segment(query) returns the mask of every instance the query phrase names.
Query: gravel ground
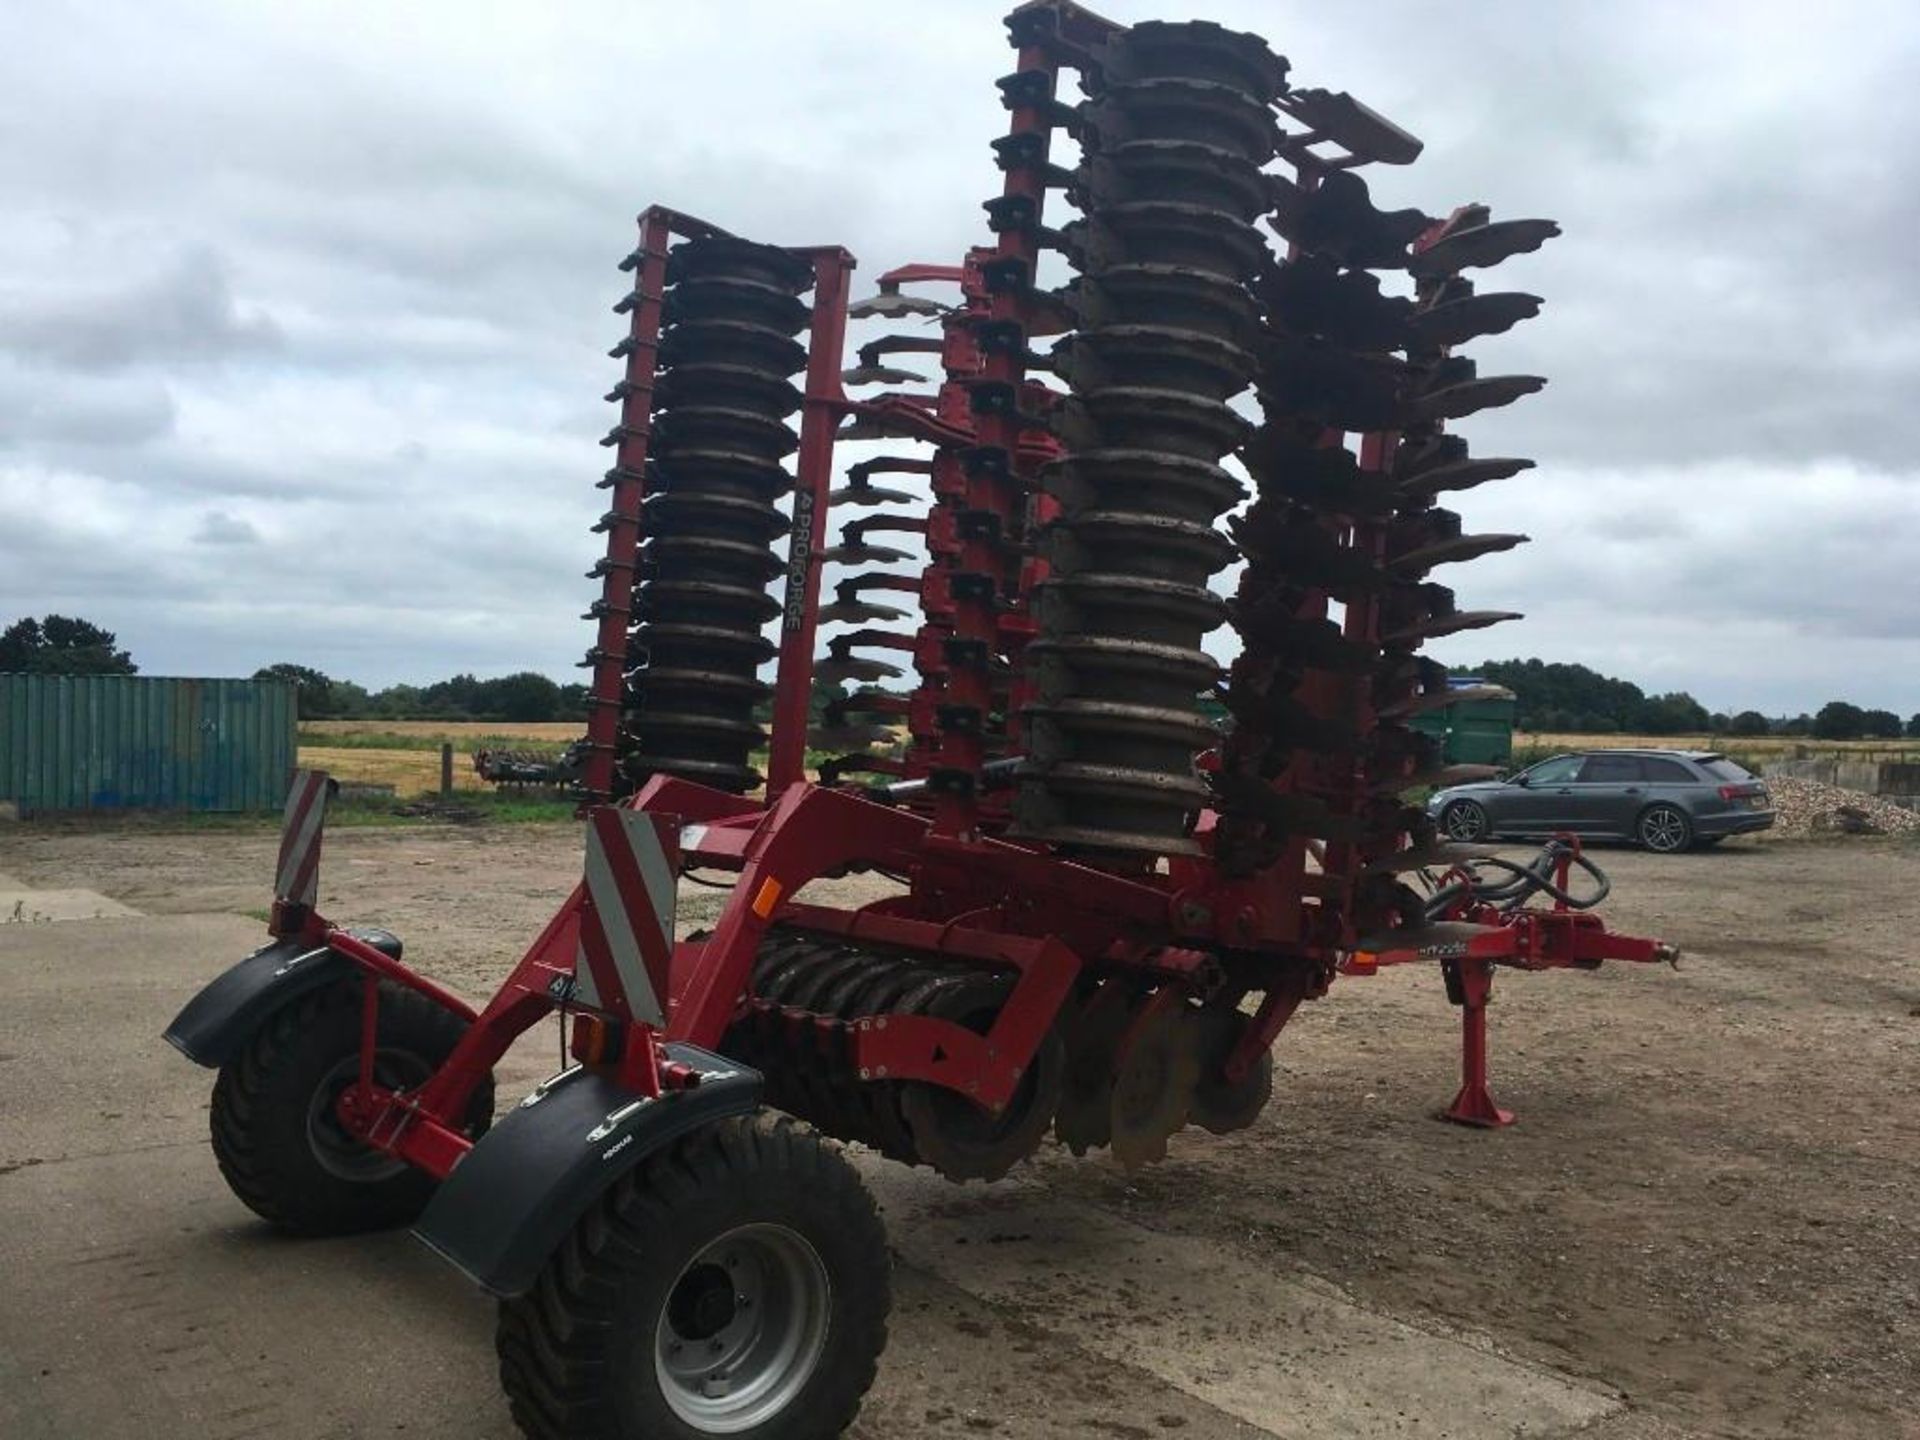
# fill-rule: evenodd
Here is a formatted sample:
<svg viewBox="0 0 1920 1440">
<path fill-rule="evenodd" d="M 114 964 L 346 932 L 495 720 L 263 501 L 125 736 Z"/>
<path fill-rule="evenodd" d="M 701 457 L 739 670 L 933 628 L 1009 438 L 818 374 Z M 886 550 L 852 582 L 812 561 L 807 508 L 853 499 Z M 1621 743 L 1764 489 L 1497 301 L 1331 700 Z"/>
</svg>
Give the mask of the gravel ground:
<svg viewBox="0 0 1920 1440">
<path fill-rule="evenodd" d="M 1823 834 L 1873 834 L 1904 835 L 1920 832 L 1920 813 L 1866 793 L 1803 779 L 1781 777 L 1764 779 L 1777 811 L 1773 834 L 1794 839 Z"/>
<path fill-rule="evenodd" d="M 1454 1087 L 1459 1035 L 1435 974 L 1414 966 L 1337 984 L 1281 1037 L 1276 1099 L 1254 1129 L 1231 1137 L 1175 1136 L 1167 1163 L 1133 1176 L 1048 1146 L 1022 1174 L 1056 1200 L 1096 1209 L 1166 1238 L 1167 1255 L 1200 1242 L 1263 1272 L 1315 1275 L 1378 1311 L 1585 1379 L 1627 1399 L 1636 1435 L 1882 1440 L 1920 1435 L 1920 952 L 1920 844 L 1876 837 L 1800 842 L 1769 837 L 1670 858 L 1610 847 L 1597 856 L 1615 879 L 1610 924 L 1677 942 L 1688 956 L 1678 972 L 1613 965 L 1595 973 L 1502 976 L 1493 1009 L 1493 1088 L 1522 1122 L 1499 1134 L 1456 1129 L 1428 1118 Z M 579 871 L 578 833 L 573 826 L 340 831 L 329 837 L 322 896 L 339 916 L 393 922 L 420 967 L 477 996 L 496 982 Z M 35 886 L 88 885 L 152 913 L 257 910 L 275 846 L 273 835 L 55 832 L 0 830 L 0 870 Z M 976 1418 L 940 1419 L 894 1377 L 866 1434 L 1057 1436 L 1042 1396 L 998 1397 Z M 989 1322 L 1102 1332 L 1097 1307 L 1076 1318 L 1068 1291 L 991 1312 Z M 1371 1356 L 1359 1351 L 1329 1369 L 1328 1381 L 1364 1388 Z M 933 1368 L 961 1394 L 981 1389 L 958 1351 Z M 1067 1370 L 1061 1386 L 1113 1391 L 1124 1377 Z M 1158 1261 L 1150 1242 L 1112 1262 L 1121 1267 Z M 1216 1297 L 1194 1292 L 1177 1302 L 1212 1315 Z"/>
</svg>

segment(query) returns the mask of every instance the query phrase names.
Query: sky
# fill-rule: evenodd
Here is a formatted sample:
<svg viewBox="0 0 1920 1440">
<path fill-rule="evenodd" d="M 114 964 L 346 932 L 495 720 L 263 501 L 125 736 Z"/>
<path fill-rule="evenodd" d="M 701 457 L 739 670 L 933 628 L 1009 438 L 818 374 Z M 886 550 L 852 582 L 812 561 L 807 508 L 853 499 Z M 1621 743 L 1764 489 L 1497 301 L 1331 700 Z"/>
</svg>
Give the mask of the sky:
<svg viewBox="0 0 1920 1440">
<path fill-rule="evenodd" d="M 232 674 L 288 659 L 371 685 L 535 668 L 566 680 L 587 644 L 604 434 L 633 216 L 658 201 L 776 244 L 842 243 L 868 276 L 907 260 L 949 261 L 986 236 L 979 202 L 999 188 L 987 143 L 1006 127 L 993 81 L 1012 67 L 995 3 L 586 3 L 46 3 L 10 0 L 0 70 L 0 617 L 76 612 L 115 631 L 148 674 Z M 1533 544 L 1441 573 L 1466 607 L 1518 609 L 1527 619 L 1433 647 L 1449 663 L 1532 654 L 1695 695 L 1714 709 L 1799 713 L 1837 696 L 1910 714 L 1920 702 L 1920 271 L 1911 258 L 1920 192 L 1920 9 L 1892 4 L 1654 3 L 1212 0 L 1200 12 L 1113 0 L 1112 19 L 1204 17 L 1263 34 L 1291 60 L 1293 83 L 1349 91 L 1427 142 L 1414 166 L 1370 172 L 1378 201 L 1442 214 L 1468 200 L 1561 222 L 1563 237 L 1481 283 L 1546 296 L 1541 318 L 1471 348 L 1482 373 L 1545 374 L 1544 393 L 1460 426 L 1477 453 L 1532 456 L 1537 470 L 1457 497 L 1470 529 L 1527 532 Z"/>
</svg>

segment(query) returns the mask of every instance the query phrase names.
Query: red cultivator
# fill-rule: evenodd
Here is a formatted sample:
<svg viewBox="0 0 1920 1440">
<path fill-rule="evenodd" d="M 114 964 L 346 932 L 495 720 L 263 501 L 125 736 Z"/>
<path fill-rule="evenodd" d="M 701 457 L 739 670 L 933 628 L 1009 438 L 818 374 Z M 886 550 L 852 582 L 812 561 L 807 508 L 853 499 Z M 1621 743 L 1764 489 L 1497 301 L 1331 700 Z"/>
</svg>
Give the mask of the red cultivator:
<svg viewBox="0 0 1920 1440">
<path fill-rule="evenodd" d="M 1272 1091 L 1271 1044 L 1302 1002 L 1385 963 L 1437 960 L 1463 1017 L 1465 1077 L 1448 1119 L 1506 1124 L 1487 1088 L 1485 1009 L 1494 972 L 1670 958 L 1659 943 L 1610 934 L 1591 912 L 1605 880 L 1569 839 L 1521 865 L 1439 839 L 1408 791 L 1462 779 L 1407 722 L 1451 695 L 1423 640 L 1507 617 L 1461 610 L 1428 572 L 1524 538 L 1465 534 L 1437 495 L 1519 472 L 1529 461 L 1473 459 L 1445 423 L 1540 388 L 1537 377 L 1480 377 L 1456 347 L 1534 314 L 1534 296 L 1478 293 L 1462 273 L 1540 246 L 1551 223 L 1375 209 L 1358 169 L 1413 160 L 1420 143 L 1341 93 L 1293 87 L 1264 41 L 1205 24 L 1114 26 L 1059 0 L 1037 0 L 1010 17 L 1019 64 L 999 85 L 1011 116 L 987 243 L 954 266 L 912 265 L 883 275 L 876 299 L 848 306 L 846 251 L 762 246 L 660 208 L 641 216 L 613 448 L 583 786 L 589 795 L 585 878 L 479 1015 L 404 965 L 390 934 L 334 928 L 313 907 L 324 777 L 303 777 L 291 802 L 271 943 L 193 1000 L 168 1038 L 215 1067 L 214 1145 L 235 1192 L 267 1218 L 304 1232 L 404 1223 L 502 1299 L 501 1372 L 520 1424 L 532 1436 L 834 1435 L 851 1419 L 885 1337 L 885 1243 L 856 1173 L 821 1133 L 963 1180 L 1001 1177 L 1046 1138 L 1145 1164 L 1189 1123 L 1220 1134 L 1252 1125 Z M 492 1127 L 492 1067 L 515 1037 L 557 1010 L 575 1063 Z M 711 932 L 675 940 L 676 881 L 686 875 L 732 885 Z M 888 898 L 848 911 L 801 898 L 810 881 L 865 872 L 897 882 Z M 875 338 L 839 374 L 847 318 L 933 316 L 939 333 Z M 939 384 L 855 401 L 843 386 L 913 384 L 892 358 L 936 356 Z M 835 440 L 884 438 L 922 448 L 859 461 L 833 489 Z M 1201 637 L 1230 621 L 1240 646 L 1224 682 Z M 1042 250 L 1063 252 L 1076 275 L 1056 292 L 1036 285 Z M 1057 189 L 1081 214 L 1057 228 L 1043 214 Z M 1233 560 L 1244 563 L 1231 601 L 1207 582 Z M 1056 130 L 1079 143 L 1075 168 L 1054 162 Z M 879 565 L 841 578 L 821 605 L 822 569 Z M 1076 71 L 1086 102 L 1059 99 L 1060 71 Z M 1386 294 L 1373 270 L 1407 275 L 1406 295 Z M 826 520 L 841 505 L 860 511 L 831 541 Z M 838 689 L 809 732 L 815 686 Z M 807 781 L 808 743 L 835 752 Z M 850 625 L 815 654 L 819 623 Z M 1252 389 L 1261 424 L 1228 402 Z"/>
</svg>

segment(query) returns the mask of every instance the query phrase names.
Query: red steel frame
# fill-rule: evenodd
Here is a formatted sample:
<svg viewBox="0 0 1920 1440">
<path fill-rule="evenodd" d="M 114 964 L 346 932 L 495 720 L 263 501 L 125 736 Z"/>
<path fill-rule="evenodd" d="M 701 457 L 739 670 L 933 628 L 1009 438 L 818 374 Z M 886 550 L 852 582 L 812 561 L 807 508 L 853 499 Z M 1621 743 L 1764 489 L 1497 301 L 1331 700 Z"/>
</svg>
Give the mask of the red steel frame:
<svg viewBox="0 0 1920 1440">
<path fill-rule="evenodd" d="M 933 501 L 924 519 L 911 522 L 887 515 L 869 528 L 912 528 L 924 536 L 928 557 L 920 576 L 875 576 L 869 586 L 918 594 L 923 616 L 910 650 L 920 680 L 909 697 L 885 708 L 907 717 L 911 742 L 903 762 L 864 757 L 858 768 L 919 779 L 940 772 L 949 812 L 971 794 L 974 825 L 989 831 L 1005 828 L 1004 807 L 979 793 L 979 764 L 989 758 L 986 736 L 967 722 L 976 710 L 949 687 L 958 605 L 968 597 L 976 602 L 976 628 L 992 627 L 989 661 L 1003 657 L 1013 666 L 1013 683 L 1003 705 L 1007 747 L 1018 750 L 1018 715 L 1026 696 L 1018 665 L 1020 652 L 1035 631 L 1028 601 L 1046 566 L 1021 541 L 1058 506 L 1036 490 L 1010 512 L 973 507 L 981 488 L 968 474 L 967 453 L 985 442 L 970 399 L 975 383 L 993 382 L 979 331 L 994 321 L 994 297 L 983 268 L 1000 255 L 996 249 L 978 248 L 960 266 L 915 263 L 894 268 L 878 277 L 883 291 L 896 292 L 901 285 L 939 283 L 958 286 L 961 302 L 943 317 L 940 340 L 891 335 L 862 347 L 862 356 L 917 350 L 939 354 L 944 378 L 934 396 L 891 394 L 849 407 L 886 431 L 937 446 L 929 459 L 886 457 L 865 463 L 872 472 L 928 474 Z M 1016 419 L 1009 422 L 1016 433 L 1011 484 L 1016 488 L 1059 449 L 1051 434 Z M 1016 405 L 1028 415 L 1053 402 L 1054 391 L 1022 378 Z M 1055 333 L 1058 323 L 1039 313 L 1024 321 L 1026 337 Z M 991 563 L 991 570 L 963 569 Z"/>
<path fill-rule="evenodd" d="M 815 275 L 788 564 L 786 572 L 767 786 L 771 795 L 805 779 L 805 752 L 817 630 L 819 585 L 831 483 L 834 433 L 847 404 L 840 380 L 840 359 L 844 343 L 849 275 L 857 262 L 841 247 L 822 246 L 794 251 L 811 257 Z"/>
<path fill-rule="evenodd" d="M 664 1062 L 662 1039 L 715 1047 L 743 1007 L 752 961 L 774 922 L 900 952 L 932 954 L 1018 974 L 1016 985 L 987 1034 L 918 1014 L 854 1022 L 845 1036 L 862 1075 L 943 1085 L 995 1110 L 1004 1107 L 1081 975 L 1130 975 L 1171 1003 L 1221 983 L 1223 955 L 1257 970 L 1245 987 L 1265 996 L 1224 1070 L 1241 1078 L 1305 1000 L 1324 992 L 1336 974 L 1364 975 L 1421 958 L 1440 961 L 1463 1016 L 1463 1085 L 1445 1115 L 1474 1125 L 1507 1123 L 1488 1091 L 1485 1011 L 1495 965 L 1531 970 L 1673 959 L 1661 942 L 1613 934 L 1594 915 L 1567 906 L 1506 911 L 1474 898 L 1470 875 L 1446 918 L 1477 927 L 1468 939 L 1368 955 L 1354 934 L 1321 924 L 1325 886 L 1351 884 L 1352 864 L 1329 853 L 1325 876 L 1310 875 L 1303 852 L 1248 878 L 1223 877 L 1207 855 L 1176 859 L 1164 870 L 1103 868 L 998 837 L 982 826 L 977 784 L 951 786 L 924 812 L 802 777 L 833 427 L 843 413 L 866 413 L 935 443 L 1002 448 L 1017 464 L 964 476 L 963 506 L 1002 518 L 998 534 L 960 537 L 955 571 L 994 576 L 992 590 L 952 597 L 952 633 L 988 655 L 1011 639 L 1001 606 L 1024 559 L 1005 544 L 1028 497 L 1019 470 L 1036 452 L 1018 407 L 974 407 L 970 425 L 951 412 L 952 386 L 934 403 L 903 395 L 861 405 L 845 400 L 837 376 L 851 256 L 828 246 L 813 250 L 816 286 L 787 601 L 776 693 L 771 780 L 763 800 L 658 775 L 626 802 L 675 837 L 681 866 L 735 874 L 731 897 L 710 935 L 674 945 L 663 1030 L 570 1003 L 587 895 L 577 885 L 481 1012 L 301 905 L 276 903 L 273 933 L 332 947 L 369 977 L 420 991 L 472 1023 L 446 1063 L 416 1091 L 395 1094 L 375 1083 L 372 1060 L 379 986 L 365 985 L 362 1074 L 339 1099 L 341 1121 L 372 1146 L 443 1176 L 470 1146 L 459 1125 L 474 1088 L 519 1035 L 557 1009 L 576 1011 L 571 1053 L 646 1095 L 695 1082 L 689 1071 Z M 630 593 L 666 240 L 671 233 L 716 233 L 702 223 L 659 208 L 643 214 L 639 273 L 595 682 L 589 798 L 608 794 L 622 676 L 611 655 L 626 633 L 615 603 Z M 1021 27 L 1019 71 L 1053 81 L 1108 26 L 1075 6 L 1040 0 L 1055 27 Z M 1036 226 L 1004 230 L 983 262 L 1014 262 L 988 289 L 987 319 L 1015 324 L 1023 336 L 1044 323 L 1025 284 L 1037 257 Z M 867 869 L 910 879 L 906 892 L 849 912 L 796 900 L 808 881 Z M 1024 345 L 982 348 L 976 382 L 1024 395 Z M 1045 134 L 1056 115 L 1051 101 L 1014 78 L 1013 134 Z M 943 726 L 937 764 L 978 779 L 981 738 Z M 991 706 L 986 664 L 947 666 L 947 702 Z M 1043 142 L 1036 163 L 1010 169 L 1005 192 L 1039 206 L 1045 185 Z M 967 278 L 944 267 L 907 267 L 886 280 Z M 1348 607 L 1347 626 L 1359 639 L 1372 637 L 1370 607 Z M 1361 463 L 1383 465 L 1389 437 L 1364 437 Z M 1565 842 L 1557 882 L 1564 892 L 1577 842 Z M 1196 832 L 1209 848 L 1216 818 L 1206 814 Z"/>
<path fill-rule="evenodd" d="M 1205 975 L 1212 936 L 1191 934 L 1194 899 L 1165 876 L 1121 876 L 991 837 L 944 837 L 926 817 L 807 782 L 791 786 L 768 806 L 672 777 L 657 777 L 629 802 L 678 832 L 682 864 L 736 872 L 733 897 L 709 938 L 675 945 L 665 1030 L 593 1016 L 592 1038 L 615 1037 L 609 1049 L 587 1057 L 576 1023 L 573 1053 L 611 1066 L 636 1093 L 651 1095 L 689 1080 L 688 1073 L 662 1063 L 657 1040 L 680 1040 L 715 1048 L 736 1014 L 759 943 L 775 921 L 852 940 L 1016 971 L 1021 978 L 987 1035 L 925 1016 L 895 1016 L 884 1026 L 862 1021 L 850 1037 L 857 1066 L 877 1077 L 943 1084 L 993 1109 L 1005 1105 L 1082 970 L 1127 971 L 1176 983 Z M 480 1013 L 416 972 L 310 911 L 299 916 L 301 939 L 333 948 L 371 976 L 419 991 L 472 1023 L 460 1043 L 435 1075 L 416 1091 L 396 1095 L 373 1082 L 371 1060 L 379 987 L 366 985 L 363 1075 L 339 1099 L 342 1123 L 367 1143 L 442 1176 L 470 1146 L 458 1127 L 474 1088 L 519 1035 L 563 1005 L 571 989 L 585 897 L 577 886 Z M 1469 890 L 1448 916 L 1487 927 L 1473 939 L 1414 950 L 1347 954 L 1340 973 L 1370 975 L 1383 965 L 1438 959 L 1463 1007 L 1463 1085 L 1446 1115 L 1469 1124 L 1506 1124 L 1487 1090 L 1485 1009 L 1496 964 L 1533 970 L 1674 959 L 1661 942 L 1610 933 L 1595 915 L 1566 907 L 1503 913 L 1474 900 Z M 792 900 L 809 880 L 860 867 L 915 872 L 916 892 L 845 912 Z M 1250 1030 L 1269 1044 L 1302 1000 L 1325 989 L 1295 967 L 1280 974 Z M 1570 843 L 1556 878 L 1564 890 L 1575 845 Z"/>
<path fill-rule="evenodd" d="M 640 529 L 669 247 L 672 236 L 697 237 L 720 233 L 704 222 L 656 205 L 639 215 L 640 243 L 621 265 L 635 274 L 635 288 L 621 306 L 629 316 L 629 335 L 612 353 L 625 359 L 624 379 L 610 395 L 621 404 L 620 419 L 610 437 L 615 443 L 614 464 L 601 484 L 611 487 L 610 507 L 600 522 L 607 532 L 606 555 L 589 575 L 602 580 L 602 595 L 585 616 L 597 621 L 596 641 L 585 662 L 592 669 L 581 785 L 589 804 L 613 798 L 634 583 L 641 539 Z"/>
</svg>

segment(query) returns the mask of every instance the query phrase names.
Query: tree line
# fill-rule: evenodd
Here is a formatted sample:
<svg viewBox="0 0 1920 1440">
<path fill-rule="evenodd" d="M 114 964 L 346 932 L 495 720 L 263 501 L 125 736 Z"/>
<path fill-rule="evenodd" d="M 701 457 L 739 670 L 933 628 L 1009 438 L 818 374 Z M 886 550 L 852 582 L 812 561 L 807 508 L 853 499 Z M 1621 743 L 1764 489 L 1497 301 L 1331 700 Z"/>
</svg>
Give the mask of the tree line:
<svg viewBox="0 0 1920 1440">
<path fill-rule="evenodd" d="M 1585 665 L 1532 659 L 1489 661 L 1453 673 L 1475 675 L 1512 690 L 1518 698 L 1517 726 L 1522 730 L 1554 733 L 1715 734 L 1738 738 L 1778 735 L 1833 740 L 1920 738 L 1920 713 L 1903 720 L 1892 712 L 1833 699 L 1811 713 L 1771 717 L 1751 709 L 1730 713 L 1711 711 L 1684 690 L 1650 695 L 1631 682 L 1600 674 Z M 458 719 L 522 722 L 584 722 L 588 687 L 580 683 L 563 684 L 532 670 L 485 680 L 466 672 L 426 685 L 395 684 L 376 691 L 301 664 L 282 662 L 257 669 L 254 679 L 283 679 L 295 685 L 301 718 Z M 0 672 L 70 675 L 138 674 L 138 667 L 113 633 L 79 617 L 25 617 L 0 632 Z M 814 696 L 814 710 L 841 691 L 835 685 Z"/>
<path fill-rule="evenodd" d="M 374 691 L 348 680 L 337 680 L 311 667 L 285 662 L 260 668 L 252 678 L 286 680 L 295 685 L 300 719 L 486 720 L 519 723 L 585 721 L 588 688 L 584 683 L 560 684 L 539 672 L 525 671 L 486 680 L 465 672 L 427 685 L 396 684 Z"/>
<path fill-rule="evenodd" d="M 1455 675 L 1474 675 L 1514 691 L 1518 702 L 1517 725 L 1520 730 L 1554 733 L 1677 735 L 1716 734 L 1739 738 L 1779 735 L 1835 740 L 1920 738 L 1920 713 L 1903 720 L 1890 710 L 1865 708 L 1843 700 L 1830 701 L 1811 714 L 1768 716 L 1754 709 L 1714 713 L 1685 691 L 1650 695 L 1631 682 L 1607 676 L 1578 663 L 1546 662 L 1536 658 L 1484 662 L 1476 667 L 1455 667 Z"/>
<path fill-rule="evenodd" d="M 295 685 L 300 718 L 467 719 L 525 722 L 585 720 L 587 689 L 584 684 L 561 684 L 532 670 L 487 680 L 464 673 L 426 685 L 399 684 L 374 691 L 348 680 L 337 680 L 312 667 L 280 662 L 254 671 L 253 679 L 283 679 Z M 0 672 L 72 676 L 97 675 L 138 675 L 139 667 L 114 633 L 83 619 L 52 614 L 42 618 L 24 617 L 0 632 Z"/>
</svg>

